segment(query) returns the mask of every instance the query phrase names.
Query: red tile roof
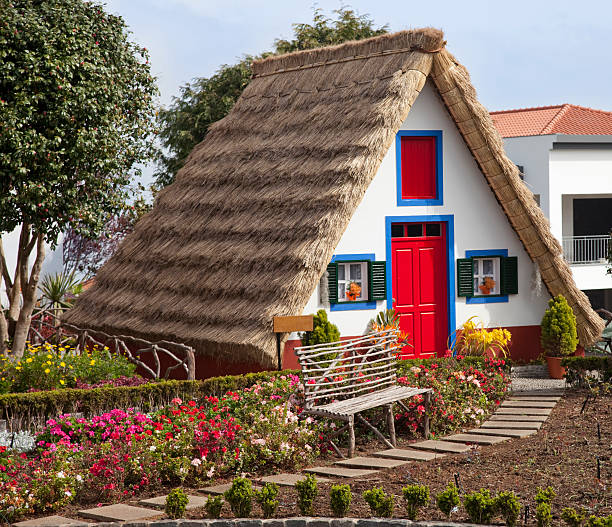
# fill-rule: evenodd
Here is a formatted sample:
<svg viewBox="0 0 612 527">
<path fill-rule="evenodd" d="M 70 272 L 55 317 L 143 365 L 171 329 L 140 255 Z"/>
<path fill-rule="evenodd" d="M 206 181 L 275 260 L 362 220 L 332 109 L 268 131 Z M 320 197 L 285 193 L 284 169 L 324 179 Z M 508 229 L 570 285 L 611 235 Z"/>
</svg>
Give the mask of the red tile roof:
<svg viewBox="0 0 612 527">
<path fill-rule="evenodd" d="M 491 112 L 494 123 L 502 137 L 512 137 L 557 134 L 588 135 L 612 135 L 612 112 L 604 111 L 568 104 L 561 105 Z"/>
</svg>

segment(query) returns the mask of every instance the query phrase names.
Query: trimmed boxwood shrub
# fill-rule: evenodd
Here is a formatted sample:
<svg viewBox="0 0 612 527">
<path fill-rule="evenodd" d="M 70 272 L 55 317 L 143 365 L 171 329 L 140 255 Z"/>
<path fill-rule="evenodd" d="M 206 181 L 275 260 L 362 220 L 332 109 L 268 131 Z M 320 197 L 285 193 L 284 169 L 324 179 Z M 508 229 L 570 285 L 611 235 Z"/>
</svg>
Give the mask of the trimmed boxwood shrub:
<svg viewBox="0 0 612 527">
<path fill-rule="evenodd" d="M 41 425 L 48 419 L 62 414 L 79 412 L 85 415 L 98 415 L 116 408 L 136 408 L 144 412 L 168 405 L 172 399 L 178 397 L 184 400 L 192 399 L 197 400 L 205 396 L 220 396 L 229 391 L 237 391 L 279 375 L 298 374 L 297 370 L 269 371 L 230 376 L 217 377 L 193 381 L 172 380 L 153 382 L 138 386 L 112 386 L 89 389 L 65 389 L 37 392 L 0 395 L 0 419 L 14 420 L 21 429 L 31 428 Z"/>
</svg>

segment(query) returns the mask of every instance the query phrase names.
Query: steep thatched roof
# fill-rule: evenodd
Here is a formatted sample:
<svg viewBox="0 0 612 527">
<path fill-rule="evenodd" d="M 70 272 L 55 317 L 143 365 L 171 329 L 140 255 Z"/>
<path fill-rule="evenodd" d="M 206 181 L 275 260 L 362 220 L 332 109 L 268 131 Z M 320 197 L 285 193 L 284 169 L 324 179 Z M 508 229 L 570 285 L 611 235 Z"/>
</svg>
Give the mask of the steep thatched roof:
<svg viewBox="0 0 612 527">
<path fill-rule="evenodd" d="M 66 322 L 82 327 L 157 340 L 162 338 L 194 345 L 199 353 L 235 361 L 255 361 L 265 366 L 274 366 L 276 349 L 271 317 L 301 313 L 351 218 L 427 78 L 431 78 L 497 198 L 532 259 L 537 263 L 550 294 L 564 293 L 577 315 L 581 343 L 589 344 L 601 333 L 601 319 L 592 311 L 585 295 L 577 289 L 545 217 L 520 179 L 515 165 L 505 156 L 502 143 L 487 111 L 478 101 L 466 70 L 445 50 L 442 32 L 425 28 L 255 62 L 254 77 L 228 116 L 214 125 L 203 142 L 194 149 L 174 183 L 161 192 L 152 211 L 144 217 L 97 276 L 96 281 L 65 317 Z"/>
</svg>

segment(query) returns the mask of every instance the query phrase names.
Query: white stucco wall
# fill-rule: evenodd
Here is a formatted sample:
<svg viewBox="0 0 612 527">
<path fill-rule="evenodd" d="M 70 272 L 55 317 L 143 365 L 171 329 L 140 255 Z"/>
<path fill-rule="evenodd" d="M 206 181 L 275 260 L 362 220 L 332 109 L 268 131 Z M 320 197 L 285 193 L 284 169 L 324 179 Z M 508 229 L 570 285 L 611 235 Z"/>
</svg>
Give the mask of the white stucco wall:
<svg viewBox="0 0 612 527">
<path fill-rule="evenodd" d="M 385 233 L 385 216 L 454 215 L 454 240 L 455 258 L 465 257 L 465 250 L 508 249 L 509 255 L 518 257 L 519 295 L 511 295 L 508 303 L 466 304 L 465 298 L 456 298 L 456 283 L 449 284 L 455 294 L 456 324 L 460 325 L 475 314 L 491 326 L 522 326 L 539 324 L 548 300 L 547 292 L 542 288 L 539 295 L 534 291 L 534 266 L 509 223 L 454 124 L 431 85 L 427 83 L 401 128 L 408 130 L 443 130 L 443 190 L 444 206 L 397 206 L 396 191 L 396 153 L 394 144 L 386 155 L 377 174 L 356 211 L 334 254 L 375 253 L 376 260 L 387 260 Z M 369 320 L 380 310 L 386 308 L 386 302 L 378 302 L 377 310 L 339 311 L 329 312 L 329 319 L 338 326 L 342 335 L 358 335 L 363 333 Z M 319 305 L 319 292 L 317 287 L 303 313 L 312 313 L 324 306 Z"/>
</svg>

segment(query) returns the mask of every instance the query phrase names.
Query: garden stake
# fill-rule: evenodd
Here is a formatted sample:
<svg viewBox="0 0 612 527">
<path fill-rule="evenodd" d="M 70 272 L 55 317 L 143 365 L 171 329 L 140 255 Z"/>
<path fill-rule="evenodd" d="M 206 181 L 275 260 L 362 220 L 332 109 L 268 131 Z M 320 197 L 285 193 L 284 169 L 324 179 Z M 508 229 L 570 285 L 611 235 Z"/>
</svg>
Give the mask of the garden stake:
<svg viewBox="0 0 612 527">
<path fill-rule="evenodd" d="M 529 505 L 525 505 L 524 512 L 524 525 L 527 525 L 529 514 Z"/>
<path fill-rule="evenodd" d="M 601 433 L 600 424 L 601 423 L 597 422 L 597 428 L 598 442 L 600 445 L 601 441 Z"/>
<path fill-rule="evenodd" d="M 590 394 L 587 394 L 587 396 L 582 406 L 580 413 L 581 414 L 583 413 L 588 402 L 590 397 Z"/>
<path fill-rule="evenodd" d="M 462 486 L 461 484 L 460 475 L 459 473 L 455 473 L 454 476 L 456 486 L 459 492 L 459 494 L 462 494 L 463 492 Z"/>
<path fill-rule="evenodd" d="M 597 457 L 597 479 L 600 480 L 601 480 L 601 461 L 599 457 Z"/>
<path fill-rule="evenodd" d="M 10 448 L 13 449 L 15 436 L 15 432 L 13 432 L 11 438 Z"/>
</svg>

